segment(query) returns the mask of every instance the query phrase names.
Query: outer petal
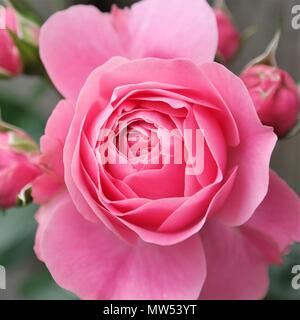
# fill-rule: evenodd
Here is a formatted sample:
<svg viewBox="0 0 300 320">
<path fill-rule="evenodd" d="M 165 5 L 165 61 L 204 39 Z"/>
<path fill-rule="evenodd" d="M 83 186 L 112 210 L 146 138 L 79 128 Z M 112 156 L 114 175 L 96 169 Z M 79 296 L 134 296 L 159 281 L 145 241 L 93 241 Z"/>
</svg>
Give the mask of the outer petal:
<svg viewBox="0 0 300 320">
<path fill-rule="evenodd" d="M 264 257 L 244 234 L 240 229 L 228 227 L 221 223 L 216 221 L 212 221 L 208 223 L 201 233 L 201 237 L 203 242 L 207 263 L 207 277 L 199 299 L 228 300 L 238 299 L 241 300 L 250 300 L 263 298 L 266 293 L 268 286 L 268 264 Z"/>
<path fill-rule="evenodd" d="M 64 194 L 41 209 L 38 216 L 39 226 L 35 248 L 39 258 L 43 260 L 59 285 L 75 293 L 80 297 L 86 299 L 196 299 L 200 293 L 206 274 L 206 266 L 200 236 L 195 236 L 184 242 L 175 246 L 165 247 L 150 245 L 142 242 L 135 246 L 129 246 L 121 241 L 100 222 L 94 224 L 86 220 L 77 212 L 68 195 Z"/>
<path fill-rule="evenodd" d="M 111 16 L 100 12 L 95 7 L 79 5 L 53 15 L 44 25 L 41 31 L 40 38 L 41 58 L 51 78 L 61 93 L 67 98 L 77 96 L 87 77 L 95 68 L 101 65 L 114 56 L 121 56 L 131 58 L 156 57 L 161 58 L 188 58 L 197 63 L 213 61 L 217 48 L 217 27 L 214 13 L 205 0 L 189 0 L 188 6 L 185 0 L 162 1 L 158 0 L 145 0 L 133 6 L 132 10 L 121 10 L 114 8 Z"/>
<path fill-rule="evenodd" d="M 132 8 L 130 26 L 131 43 L 130 52 L 130 57 L 137 58 L 147 57 L 170 58 L 187 58 L 196 63 L 210 62 L 213 61 L 216 53 L 218 40 L 217 27 L 215 15 L 212 9 L 205 0 L 174 0 L 170 1 L 152 0 L 145 0 L 135 4 Z"/>
<path fill-rule="evenodd" d="M 61 100 L 58 104 L 52 113 L 47 123 L 45 131 L 45 135 L 64 143 L 68 134 L 70 126 L 75 110 L 75 102 L 71 100 Z"/>
<path fill-rule="evenodd" d="M 300 242 L 300 203 L 299 196 L 282 180 L 278 177 L 276 173 L 271 172 L 270 177 L 270 184 L 268 194 L 251 219 L 242 227 L 248 230 L 254 232 L 253 237 L 257 232 L 259 236 L 266 238 L 264 242 L 262 237 L 260 242 L 261 250 L 265 251 L 267 257 L 271 257 L 275 248 L 277 255 L 276 260 L 280 259 L 280 256 L 285 253 L 291 244 L 296 241 Z M 274 246 L 266 246 L 268 242 Z"/>
<path fill-rule="evenodd" d="M 22 63 L 19 51 L 15 45 L 13 41 L 6 30 L 1 30 L 0 28 L 0 73 L 4 72 L 4 74 L 14 75 L 18 75 L 22 70 Z"/>
<path fill-rule="evenodd" d="M 11 164 L 6 168 L 1 168 L 0 173 L 0 209 L 7 208 L 15 206 L 18 194 L 26 185 L 31 183 L 40 173 L 39 169 L 27 156 L 22 154 L 19 154 L 15 156 L 19 158 L 15 160 L 17 163 L 12 162 L 15 161 L 11 158 Z M 4 150 L 0 150 L 1 157 L 10 157 Z"/>
<path fill-rule="evenodd" d="M 64 174 L 63 153 L 63 149 L 73 116 L 75 108 L 75 104 L 69 100 L 61 100 L 54 110 L 49 119 L 46 127 L 45 134 L 41 139 L 41 148 L 42 154 L 39 160 L 40 165 L 43 169 L 43 174 L 36 179 L 33 183 L 33 197 L 36 203 L 44 203 L 64 188 Z"/>
<path fill-rule="evenodd" d="M 240 225 L 244 223 L 249 219 L 266 196 L 268 190 L 270 158 L 277 139 L 271 128 L 262 125 L 256 113 L 255 108 L 247 90 L 240 79 L 221 65 L 214 63 L 200 65 L 200 69 L 207 76 L 207 80 L 215 87 L 217 93 L 223 100 L 225 105 L 231 113 L 238 127 L 240 138 L 240 142 L 238 146 L 232 149 L 228 155 L 228 167 L 238 166 L 238 172 L 231 192 L 226 202 L 220 211 L 219 216 L 226 224 L 233 225 Z"/>
<path fill-rule="evenodd" d="M 105 62 L 113 56 L 120 55 L 124 55 L 118 36 L 112 24 L 108 14 L 101 13 L 96 7 L 90 6 L 79 5 L 71 7 L 67 10 L 54 14 L 44 25 L 41 30 L 40 37 L 40 52 L 42 60 L 50 76 L 57 87 L 65 97 L 76 97 L 91 71 Z"/>
</svg>

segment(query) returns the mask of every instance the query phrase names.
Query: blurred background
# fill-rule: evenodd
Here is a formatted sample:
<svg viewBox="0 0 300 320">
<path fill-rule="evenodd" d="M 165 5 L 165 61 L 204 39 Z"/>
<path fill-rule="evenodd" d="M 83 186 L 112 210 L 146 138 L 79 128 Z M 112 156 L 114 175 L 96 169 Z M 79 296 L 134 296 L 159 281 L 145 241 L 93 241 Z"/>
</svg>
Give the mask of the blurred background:
<svg viewBox="0 0 300 320">
<path fill-rule="evenodd" d="M 37 209 L 33 204 L 25 209 L 16 209 L 5 212 L 0 212 L 0 265 L 6 266 L 7 276 L 7 290 L 0 290 L 0 299 L 76 299 L 73 295 L 61 289 L 57 286 L 44 266 L 36 258 L 33 252 L 34 237 L 36 226 L 34 214 Z M 227 0 L 228 5 L 240 30 L 244 30 L 250 26 L 257 26 L 257 32 L 248 40 L 237 58 L 230 67 L 234 72 L 239 73 L 249 60 L 255 57 L 264 50 L 272 38 L 281 18 L 283 18 L 283 32 L 278 53 L 279 66 L 291 73 L 296 81 L 300 83 L 300 31 L 293 30 L 291 26 L 291 12 L 292 6 L 300 2 L 293 0 Z M 58 94 L 40 79 L 33 77 L 21 77 L 17 79 L 4 81 L 0 79 L 0 106 L 3 119 L 24 129 L 28 132 L 38 141 L 43 132 L 47 118 L 60 98 Z M 300 194 L 300 136 L 287 140 L 283 140 L 278 143 L 272 161 L 272 167 L 288 182 L 290 186 Z M 300 245 L 296 245 L 290 254 L 286 257 L 282 266 L 272 266 L 270 271 L 271 283 L 267 299 L 300 299 L 300 290 L 293 290 L 291 286 L 292 275 L 291 270 L 293 265 L 300 264 Z M 66 0 L 27 0 L 44 20 L 55 11 L 63 9 L 75 3 L 84 3 L 97 5 L 102 11 L 109 11 L 112 4 L 114 3 L 121 7 L 126 6 L 138 1 L 128 0 L 100 0 L 96 1 L 80 0 L 76 1 Z"/>
</svg>

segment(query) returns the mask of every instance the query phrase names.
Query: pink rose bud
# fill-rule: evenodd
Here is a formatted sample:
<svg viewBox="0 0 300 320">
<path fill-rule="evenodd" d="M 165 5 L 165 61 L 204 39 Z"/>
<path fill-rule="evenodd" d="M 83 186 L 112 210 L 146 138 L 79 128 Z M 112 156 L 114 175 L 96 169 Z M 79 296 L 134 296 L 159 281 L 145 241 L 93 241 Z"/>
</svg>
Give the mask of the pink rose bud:
<svg viewBox="0 0 300 320">
<path fill-rule="evenodd" d="M 20 53 L 9 33 L 8 29 L 13 32 L 17 32 L 16 19 L 15 12 L 11 9 L 0 6 L 0 76 L 15 76 L 21 73 L 22 69 L 22 62 L 21 58 Z"/>
<path fill-rule="evenodd" d="M 257 64 L 245 70 L 241 76 L 249 91 L 261 121 L 265 124 L 273 127 L 276 134 L 280 137 L 284 136 L 296 123 L 300 105 L 298 89 L 292 77 L 286 72 L 278 68 L 262 64 Z"/>
<path fill-rule="evenodd" d="M 218 46 L 218 56 L 222 62 L 227 63 L 236 55 L 238 51 L 240 46 L 241 38 L 240 34 L 233 22 L 229 14 L 219 8 L 215 8 L 215 12 L 217 20 L 218 30 L 219 35 Z"/>
<path fill-rule="evenodd" d="M 30 137 L 20 130 L 4 123 L 0 120 L 0 202 L 0 208 L 4 209 L 15 206 L 18 204 L 26 204 L 30 199 L 30 184 L 40 173 L 39 169 L 34 160 L 38 150 L 36 145 Z"/>
<path fill-rule="evenodd" d="M 40 29 L 38 24 L 30 18 L 26 17 L 23 13 L 15 9 L 14 5 L 12 1 L 7 1 L 8 6 L 6 7 L 0 6 L 0 77 L 15 76 L 24 71 L 24 73 L 32 73 L 32 70 L 35 70 L 39 64 L 38 49 L 37 51 L 39 33 Z"/>
</svg>

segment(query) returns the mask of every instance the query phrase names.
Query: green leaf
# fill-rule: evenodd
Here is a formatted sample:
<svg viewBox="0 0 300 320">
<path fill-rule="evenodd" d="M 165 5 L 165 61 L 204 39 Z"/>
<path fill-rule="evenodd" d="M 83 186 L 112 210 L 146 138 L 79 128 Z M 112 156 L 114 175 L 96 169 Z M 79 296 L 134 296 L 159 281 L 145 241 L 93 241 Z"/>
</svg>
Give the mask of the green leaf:
<svg viewBox="0 0 300 320">
<path fill-rule="evenodd" d="M 22 286 L 21 291 L 22 295 L 27 299 L 36 300 L 54 300 L 52 299 L 59 300 L 71 300 L 78 299 L 74 295 L 67 291 L 59 287 L 54 281 L 49 272 L 44 266 L 40 265 L 39 268 L 40 269 L 38 273 L 33 275 L 25 281 Z"/>
<path fill-rule="evenodd" d="M 41 136 L 44 132 L 46 122 L 46 118 L 47 112 L 44 117 L 44 115 L 37 112 L 38 108 L 37 104 L 40 98 L 30 92 L 29 91 L 28 97 L 24 96 L 21 98 L 15 95 L 7 93 L 7 90 L 0 88 L 0 108 L 1 114 L 3 118 L 7 122 L 21 128 L 37 141 L 39 140 Z"/>
<path fill-rule="evenodd" d="M 4 215 L 0 215 L 0 265 L 1 263 L 1 257 L 4 253 L 9 251 L 14 246 L 24 241 L 25 238 L 34 233 L 36 227 L 36 223 L 34 219 L 34 214 L 37 209 L 37 207 L 33 205 L 25 208 L 19 209 L 11 209 L 6 211 Z"/>
</svg>

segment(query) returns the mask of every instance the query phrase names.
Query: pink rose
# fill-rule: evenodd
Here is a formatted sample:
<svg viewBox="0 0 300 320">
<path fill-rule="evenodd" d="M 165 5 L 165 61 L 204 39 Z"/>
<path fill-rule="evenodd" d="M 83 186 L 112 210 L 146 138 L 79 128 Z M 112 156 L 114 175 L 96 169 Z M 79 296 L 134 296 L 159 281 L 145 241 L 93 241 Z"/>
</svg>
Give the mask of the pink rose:
<svg viewBox="0 0 300 320">
<path fill-rule="evenodd" d="M 241 40 L 240 34 L 236 27 L 233 23 L 231 19 L 225 12 L 220 9 L 215 9 L 216 18 L 217 18 L 218 31 L 219 35 L 218 46 L 218 56 L 223 62 L 228 63 L 237 53 L 239 49 Z"/>
<path fill-rule="evenodd" d="M 17 203 L 18 197 L 21 191 L 37 177 L 40 172 L 37 165 L 35 165 L 31 157 L 33 156 L 33 149 L 36 153 L 36 147 L 33 141 L 23 132 L 18 129 L 8 126 L 2 122 L 0 122 L 0 182 L 1 180 L 0 189 L 0 208 L 3 209 L 15 206 Z"/>
<path fill-rule="evenodd" d="M 56 14 L 43 26 L 41 33 L 41 56 L 52 79 L 65 98 L 55 109 L 48 122 L 45 134 L 41 141 L 44 172 L 35 182 L 33 193 L 36 202 L 44 204 L 37 214 L 38 226 L 35 249 L 39 258 L 45 263 L 58 284 L 85 299 L 195 299 L 200 298 L 254 299 L 264 297 L 268 284 L 268 264 L 280 262 L 281 256 L 292 242 L 300 239 L 300 200 L 275 173 L 269 171 L 269 162 L 276 140 L 272 129 L 261 124 L 249 95 L 241 80 L 224 67 L 213 62 L 217 38 L 213 12 L 203 0 L 190 1 L 189 7 L 184 0 L 164 1 L 153 0 L 138 3 L 129 11 L 116 11 L 113 16 L 104 15 L 92 7 L 78 6 Z M 180 163 L 164 162 L 165 157 L 173 158 L 175 148 L 182 144 L 188 156 Z M 166 133 L 175 130 L 177 134 L 166 153 L 163 142 Z M 202 161 L 198 169 L 197 163 L 187 161 L 200 148 Z M 107 61 L 109 57 L 117 54 L 138 58 L 149 55 L 157 57 L 132 60 L 116 57 Z M 185 132 L 202 132 L 203 140 L 189 139 Z M 158 162 L 139 162 L 135 160 L 152 158 L 152 151 L 157 151 Z M 107 146 L 106 150 L 116 162 L 103 161 L 103 145 Z M 132 150 L 138 140 L 144 146 L 135 153 L 124 153 L 124 150 Z M 79 42 L 78 29 L 82 35 Z"/>
<path fill-rule="evenodd" d="M 276 134 L 280 137 L 284 136 L 296 123 L 300 107 L 300 100 L 297 86 L 291 76 L 286 72 L 278 68 L 265 65 L 256 65 L 245 70 L 241 76 L 249 91 L 261 121 L 265 124 L 273 127 Z"/>
<path fill-rule="evenodd" d="M 19 51 L 9 34 L 7 29 L 12 30 L 10 31 L 17 32 L 16 19 L 15 12 L 11 9 L 5 9 L 4 7 L 0 7 L 1 14 L 0 17 L 0 75 L 2 74 L 12 76 L 20 74 L 22 70 L 22 63 Z"/>
</svg>

